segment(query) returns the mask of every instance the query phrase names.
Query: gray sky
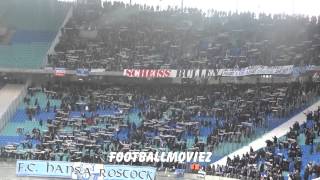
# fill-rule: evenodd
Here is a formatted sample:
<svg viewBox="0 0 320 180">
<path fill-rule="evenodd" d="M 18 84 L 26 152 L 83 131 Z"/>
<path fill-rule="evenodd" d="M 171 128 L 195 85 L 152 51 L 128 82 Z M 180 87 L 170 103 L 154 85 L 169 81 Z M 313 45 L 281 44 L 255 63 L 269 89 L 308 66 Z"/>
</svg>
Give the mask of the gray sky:
<svg viewBox="0 0 320 180">
<path fill-rule="evenodd" d="M 262 12 L 274 14 L 275 13 L 297 14 L 312 15 L 316 15 L 316 16 L 320 15 L 320 9 L 319 11 L 320 4 L 320 0 L 184 0 L 184 5 L 188 7 L 195 7 L 200 8 L 205 10 L 211 8 L 218 10 L 227 11 L 234 11 L 238 10 L 240 12 L 248 11 L 255 12 Z M 132 0 L 132 3 L 136 3 L 152 5 L 159 5 L 160 7 L 165 8 L 169 5 L 174 6 L 181 6 L 181 0 Z M 130 0 L 119 0 L 124 2 L 129 3 Z M 73 0 L 61 0 L 64 1 L 75 1 Z"/>
</svg>

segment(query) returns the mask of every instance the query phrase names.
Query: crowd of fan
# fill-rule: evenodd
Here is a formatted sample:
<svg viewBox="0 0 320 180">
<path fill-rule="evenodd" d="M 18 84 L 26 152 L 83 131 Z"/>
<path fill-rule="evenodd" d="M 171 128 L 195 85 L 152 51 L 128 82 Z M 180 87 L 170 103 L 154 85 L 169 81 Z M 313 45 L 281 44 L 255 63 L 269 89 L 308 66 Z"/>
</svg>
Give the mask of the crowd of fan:
<svg viewBox="0 0 320 180">
<path fill-rule="evenodd" d="M 245 13 L 228 13 L 211 10 L 204 12 L 198 9 L 186 8 L 182 10 L 177 8 L 169 7 L 163 11 L 156 7 L 144 6 L 135 4 L 131 5 L 120 2 L 106 2 L 102 5 L 90 5 L 79 4 L 74 7 L 72 16 L 65 26 L 61 29 L 62 35 L 59 42 L 55 48 L 55 53 L 48 55 L 48 66 L 57 67 L 64 67 L 69 69 L 86 68 L 98 68 L 113 71 L 122 70 L 126 68 L 164 68 L 183 69 L 208 68 L 212 69 L 219 68 L 227 68 L 246 67 L 252 65 L 305 65 L 309 64 L 318 65 L 320 52 L 319 19 L 318 17 L 261 14 Z"/>
<path fill-rule="evenodd" d="M 278 139 L 276 136 L 271 140 L 266 141 L 267 147 L 254 152 L 252 147 L 249 152 L 240 157 L 239 154 L 232 159 L 228 157 L 226 166 L 222 166 L 212 167 L 208 166 L 207 171 L 210 174 L 243 179 L 259 179 L 263 177 L 267 179 L 278 179 L 280 180 L 285 179 L 283 172 L 288 172 L 288 178 L 291 180 L 296 180 L 301 179 L 308 180 L 311 178 L 316 178 L 320 177 L 320 165 L 316 158 L 306 163 L 302 163 L 305 161 L 306 155 L 319 154 L 320 150 L 320 144 L 314 143 L 315 139 L 319 139 L 320 133 L 320 107 L 315 111 L 306 113 L 307 117 L 307 122 L 300 126 L 298 122 L 296 122 L 287 134 L 282 140 Z M 304 134 L 305 140 L 302 145 L 298 137 Z M 308 151 L 302 149 L 301 146 L 309 146 Z"/>
<path fill-rule="evenodd" d="M 107 156 L 110 151 L 187 151 L 212 151 L 223 143 L 233 142 L 238 143 L 245 138 L 254 136 L 256 127 L 267 128 L 267 117 L 271 115 L 276 119 L 280 117 L 288 118 L 291 112 L 304 106 L 319 94 L 319 86 L 313 83 L 301 84 L 297 83 L 264 85 L 241 85 L 229 84 L 210 86 L 178 85 L 118 85 L 120 86 L 110 85 L 75 83 L 49 83 L 41 88 L 29 88 L 29 92 L 26 98 L 26 102 L 37 92 L 46 93 L 49 98 L 61 99 L 61 107 L 54 108 L 47 104 L 46 110 L 57 112 L 55 118 L 47 121 L 48 131 L 42 132 L 36 128 L 27 136 L 27 140 L 17 145 L 9 145 L 2 148 L 2 156 L 26 159 L 53 160 L 79 161 L 83 162 L 108 163 Z M 32 148 L 31 139 L 40 140 L 39 144 Z M 188 138 L 195 138 L 191 145 L 188 145 Z M 169 168 L 177 164 L 164 164 Z M 162 164 L 151 164 L 160 168 Z M 75 111 L 80 113 L 75 115 Z M 136 112 L 136 117 L 132 116 Z"/>
</svg>

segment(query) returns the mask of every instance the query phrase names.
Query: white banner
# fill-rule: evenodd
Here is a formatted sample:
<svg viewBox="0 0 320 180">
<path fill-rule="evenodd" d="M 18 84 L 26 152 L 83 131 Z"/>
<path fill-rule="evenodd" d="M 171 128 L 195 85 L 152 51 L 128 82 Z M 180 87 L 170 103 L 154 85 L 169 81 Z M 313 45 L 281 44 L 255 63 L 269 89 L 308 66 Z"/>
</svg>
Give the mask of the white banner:
<svg viewBox="0 0 320 180">
<path fill-rule="evenodd" d="M 123 75 L 127 77 L 142 78 L 164 78 L 175 77 L 175 73 L 174 72 L 172 72 L 176 70 L 164 69 L 124 69 L 123 74 Z"/>
<path fill-rule="evenodd" d="M 288 65 L 290 66 L 250 66 L 245 68 L 233 69 L 215 69 L 217 70 L 211 69 L 203 69 L 187 70 L 171 70 L 172 74 L 175 71 L 176 71 L 176 77 L 187 78 L 205 78 L 218 76 L 229 77 L 237 77 L 253 75 L 289 75 L 293 73 L 293 65 Z"/>
<path fill-rule="evenodd" d="M 122 74 L 127 77 L 144 78 L 207 78 L 219 76 L 224 77 L 238 77 L 256 75 L 288 75 L 297 76 L 306 72 L 320 70 L 320 67 L 311 65 L 299 67 L 294 67 L 293 65 L 281 66 L 264 66 L 261 65 L 257 66 L 250 66 L 245 68 L 229 69 L 182 69 L 178 70 L 168 69 L 125 69 Z"/>
<path fill-rule="evenodd" d="M 53 178 L 71 179 L 84 180 L 141 180 L 154 180 L 156 175 L 156 169 L 152 167 L 139 166 L 117 165 L 110 165 L 98 164 L 75 162 L 53 161 L 29 160 L 18 160 L 16 163 L 16 175 L 19 176 L 44 177 Z"/>
<path fill-rule="evenodd" d="M 66 70 L 65 68 L 55 68 L 55 73 L 54 71 L 55 76 L 61 77 L 65 76 Z"/>
<path fill-rule="evenodd" d="M 105 72 L 105 69 L 99 68 L 97 69 L 91 69 L 90 72 L 93 73 L 100 73 Z"/>
</svg>

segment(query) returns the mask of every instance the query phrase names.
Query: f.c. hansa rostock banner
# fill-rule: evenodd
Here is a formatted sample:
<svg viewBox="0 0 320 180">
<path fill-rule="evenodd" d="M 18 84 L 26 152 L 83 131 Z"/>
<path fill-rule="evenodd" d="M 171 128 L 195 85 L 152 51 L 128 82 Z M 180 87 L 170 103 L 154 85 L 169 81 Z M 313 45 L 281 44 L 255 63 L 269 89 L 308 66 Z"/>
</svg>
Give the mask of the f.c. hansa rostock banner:
<svg viewBox="0 0 320 180">
<path fill-rule="evenodd" d="M 138 166 L 114 165 L 92 164 L 88 163 L 74 162 L 48 161 L 38 161 L 18 160 L 16 164 L 16 175 L 19 176 L 47 177 L 50 178 L 54 177 L 57 178 L 69 179 L 86 180 L 132 180 L 154 180 L 156 175 L 156 169 L 152 167 Z"/>
</svg>

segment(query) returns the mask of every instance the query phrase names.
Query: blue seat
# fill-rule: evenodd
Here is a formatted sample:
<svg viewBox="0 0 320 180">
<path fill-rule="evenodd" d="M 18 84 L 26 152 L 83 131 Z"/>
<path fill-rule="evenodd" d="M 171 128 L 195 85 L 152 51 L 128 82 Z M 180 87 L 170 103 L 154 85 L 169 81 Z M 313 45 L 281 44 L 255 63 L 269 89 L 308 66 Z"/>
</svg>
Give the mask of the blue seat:
<svg viewBox="0 0 320 180">
<path fill-rule="evenodd" d="M 56 33 L 55 32 L 45 31 L 33 31 L 19 30 L 15 32 L 11 41 L 13 43 L 24 43 L 41 42 L 47 42 L 47 43 L 51 42 L 54 38 Z"/>
<path fill-rule="evenodd" d="M 14 143 L 19 143 L 25 139 L 24 137 L 20 136 L 0 136 L 0 145 L 3 145 L 1 146 Z"/>
</svg>

